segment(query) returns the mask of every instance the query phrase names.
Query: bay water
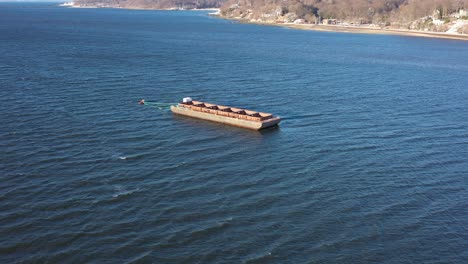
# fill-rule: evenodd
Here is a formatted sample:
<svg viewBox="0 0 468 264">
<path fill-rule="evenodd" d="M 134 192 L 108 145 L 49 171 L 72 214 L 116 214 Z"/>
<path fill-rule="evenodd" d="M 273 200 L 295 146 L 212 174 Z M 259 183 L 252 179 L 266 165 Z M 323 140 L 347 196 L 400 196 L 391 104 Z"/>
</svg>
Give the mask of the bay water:
<svg viewBox="0 0 468 264">
<path fill-rule="evenodd" d="M 468 42 L 463 41 L 397 36 L 316 32 L 238 23 L 209 16 L 209 11 L 167 11 L 63 8 L 51 3 L 0 3 L 0 263 L 406 263 L 467 263 L 468 256 Z M 209 102 L 273 113 L 283 118 L 279 127 L 258 132 L 174 115 L 165 107 L 140 106 L 136 103 L 141 99 L 154 102 L 175 103 L 187 96 Z"/>
</svg>

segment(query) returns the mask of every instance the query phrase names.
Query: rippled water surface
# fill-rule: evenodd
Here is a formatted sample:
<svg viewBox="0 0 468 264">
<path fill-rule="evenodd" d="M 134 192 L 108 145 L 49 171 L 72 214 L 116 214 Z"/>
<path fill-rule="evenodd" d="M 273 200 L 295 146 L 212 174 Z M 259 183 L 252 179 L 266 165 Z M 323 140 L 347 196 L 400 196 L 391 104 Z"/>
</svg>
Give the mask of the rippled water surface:
<svg viewBox="0 0 468 264">
<path fill-rule="evenodd" d="M 98 9 L 67 9 L 48 4 L 0 4 L 0 263 L 82 263 L 91 262 L 126 263 L 468 263 L 468 42 L 410 37 L 312 32 L 273 27 L 240 24 L 207 16 L 207 12 L 179 11 L 175 12 Z M 171 103 L 185 96 L 212 102 L 274 113 L 284 118 L 279 128 L 256 132 L 172 115 L 169 110 L 137 105 L 139 99 Z"/>
</svg>

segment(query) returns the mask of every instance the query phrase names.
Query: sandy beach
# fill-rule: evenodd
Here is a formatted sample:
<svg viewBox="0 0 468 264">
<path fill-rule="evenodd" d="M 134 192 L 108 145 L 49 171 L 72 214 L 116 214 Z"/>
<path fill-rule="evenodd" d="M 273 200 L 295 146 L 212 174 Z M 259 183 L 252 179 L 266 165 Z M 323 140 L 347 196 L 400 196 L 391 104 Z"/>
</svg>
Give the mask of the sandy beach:
<svg viewBox="0 0 468 264">
<path fill-rule="evenodd" d="M 248 21 L 241 19 L 235 19 L 218 16 L 221 18 L 238 21 L 241 23 L 249 23 L 263 25 L 274 26 L 278 26 L 296 29 L 305 30 L 309 30 L 329 32 L 357 33 L 360 34 L 376 34 L 389 35 L 412 36 L 416 37 L 439 38 L 446 39 L 461 40 L 468 41 L 468 34 L 453 34 L 442 32 L 419 31 L 413 30 L 396 29 L 384 28 L 377 28 L 365 26 L 354 26 L 332 25 L 299 24 L 285 23 L 268 23 L 254 22 Z"/>
<path fill-rule="evenodd" d="M 405 36 L 427 37 L 434 38 L 454 39 L 459 40 L 463 40 L 468 41 L 468 35 L 433 32 L 421 31 L 410 30 L 394 29 L 386 29 L 367 27 L 350 26 L 330 25 L 324 25 L 302 24 L 273 24 L 275 25 L 287 27 L 296 29 L 321 31 L 338 32 L 350 33 L 371 34 L 400 35 Z"/>
<path fill-rule="evenodd" d="M 237 21 L 240 23 L 255 24 L 269 26 L 277 26 L 303 30 L 308 30 L 330 32 L 355 33 L 360 34 L 375 34 L 390 35 L 411 36 L 418 37 L 437 38 L 459 40 L 463 40 L 468 41 L 468 34 L 461 34 L 441 32 L 422 31 L 401 29 L 381 28 L 365 26 L 355 26 L 333 25 L 328 25 L 304 24 L 282 23 L 259 22 L 255 22 L 243 19 L 235 18 L 231 18 L 215 15 L 220 18 Z"/>
</svg>

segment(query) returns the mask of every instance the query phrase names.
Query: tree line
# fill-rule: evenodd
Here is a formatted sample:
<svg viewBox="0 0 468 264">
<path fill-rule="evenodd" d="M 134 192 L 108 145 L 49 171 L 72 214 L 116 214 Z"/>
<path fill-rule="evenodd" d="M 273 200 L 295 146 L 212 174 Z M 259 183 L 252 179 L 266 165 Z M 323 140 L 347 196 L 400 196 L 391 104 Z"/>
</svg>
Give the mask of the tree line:
<svg viewBox="0 0 468 264">
<path fill-rule="evenodd" d="M 309 22 L 315 22 L 319 19 L 335 19 L 357 23 L 375 23 L 408 22 L 426 16 L 433 16 L 438 19 L 442 19 L 459 10 L 468 10 L 468 0 L 229 0 L 223 4 L 222 9 L 225 13 L 237 9 L 238 13 L 250 12 L 254 17 L 276 10 L 280 7 L 282 13 L 288 12 L 292 12 L 296 13 L 298 17 L 303 18 Z"/>
</svg>

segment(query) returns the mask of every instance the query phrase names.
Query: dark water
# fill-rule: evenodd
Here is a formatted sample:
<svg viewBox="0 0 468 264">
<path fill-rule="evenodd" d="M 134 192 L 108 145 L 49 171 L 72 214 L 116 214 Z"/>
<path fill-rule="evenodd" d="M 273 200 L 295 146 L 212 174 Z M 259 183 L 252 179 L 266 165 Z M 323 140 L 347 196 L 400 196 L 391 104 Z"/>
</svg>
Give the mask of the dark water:
<svg viewBox="0 0 468 264">
<path fill-rule="evenodd" d="M 468 263 L 468 42 L 408 37 L 312 32 L 240 24 L 209 17 L 203 12 L 174 12 L 60 8 L 50 4 L 2 4 L 0 10 L 0 263 L 320 263 Z M 168 110 L 136 105 L 139 99 L 173 103 L 185 96 L 217 103 L 271 112 L 284 118 L 280 128 L 257 132 L 174 116 Z"/>
</svg>

